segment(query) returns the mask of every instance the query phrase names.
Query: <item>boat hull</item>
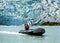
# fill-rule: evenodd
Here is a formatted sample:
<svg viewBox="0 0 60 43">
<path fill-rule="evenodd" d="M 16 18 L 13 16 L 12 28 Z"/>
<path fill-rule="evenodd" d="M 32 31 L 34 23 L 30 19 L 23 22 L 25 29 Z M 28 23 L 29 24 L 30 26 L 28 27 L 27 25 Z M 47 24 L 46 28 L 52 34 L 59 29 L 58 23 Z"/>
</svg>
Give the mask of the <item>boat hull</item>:
<svg viewBox="0 0 60 43">
<path fill-rule="evenodd" d="M 19 34 L 20 33 L 32 35 L 41 35 L 45 33 L 45 29 L 39 28 L 38 29 L 34 29 L 24 30 L 20 30 Z"/>
</svg>

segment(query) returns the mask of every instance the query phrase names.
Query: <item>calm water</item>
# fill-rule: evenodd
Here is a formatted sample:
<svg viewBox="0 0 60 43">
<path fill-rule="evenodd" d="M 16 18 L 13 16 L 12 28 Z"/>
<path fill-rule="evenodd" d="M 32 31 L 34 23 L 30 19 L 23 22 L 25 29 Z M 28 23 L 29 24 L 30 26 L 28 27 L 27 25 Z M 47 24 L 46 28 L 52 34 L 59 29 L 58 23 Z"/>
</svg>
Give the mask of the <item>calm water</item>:
<svg viewBox="0 0 60 43">
<path fill-rule="evenodd" d="M 18 31 L 25 28 L 22 26 L 0 26 L 0 43 L 60 43 L 60 26 L 54 26 L 50 27 L 44 26 L 46 27 L 43 26 L 42 28 L 45 28 L 46 32 L 47 33 L 43 34 L 43 36 L 34 36 L 23 34 L 19 33 L 21 34 L 17 33 L 20 32 Z M 33 28 L 32 29 L 39 27 L 39 26 L 34 26 L 29 29 Z M 42 26 L 40 26 L 40 27 L 41 27 Z"/>
</svg>

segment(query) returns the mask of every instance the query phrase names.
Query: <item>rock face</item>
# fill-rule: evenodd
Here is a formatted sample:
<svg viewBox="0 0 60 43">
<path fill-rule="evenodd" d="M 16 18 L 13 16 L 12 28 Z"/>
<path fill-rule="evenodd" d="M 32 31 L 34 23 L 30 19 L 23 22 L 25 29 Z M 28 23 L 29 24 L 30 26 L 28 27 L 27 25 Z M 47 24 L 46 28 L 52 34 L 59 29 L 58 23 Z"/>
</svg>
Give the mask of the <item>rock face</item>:
<svg viewBox="0 0 60 43">
<path fill-rule="evenodd" d="M 0 16 L 3 16 L 2 18 L 0 18 L 0 22 L 2 22 L 2 23 L 0 23 L 2 26 L 3 24 L 9 24 L 10 23 L 12 26 L 13 24 L 16 25 L 16 24 L 21 23 L 20 25 L 31 21 L 31 20 L 35 22 L 33 24 L 35 23 L 38 24 L 39 23 L 50 21 L 50 22 L 60 22 L 60 1 L 59 0 L 2 0 L 0 1 Z M 4 17 L 4 19 L 6 18 L 7 19 L 9 19 L 9 20 L 3 20 L 3 17 Z M 4 17 L 5 15 L 6 17 Z M 10 21 L 10 19 L 12 20 Z M 24 23 L 22 21 L 24 21 Z M 38 20 L 39 22 L 37 22 Z M 3 22 L 3 21 L 5 21 Z M 8 22 L 10 22 L 8 23 Z M 7 18 L 6 17 L 7 17 Z M 40 21 L 41 20 L 41 21 Z M 15 21 L 15 22 L 14 21 Z M 17 23 L 16 22 L 17 22 Z M 36 22 L 37 22 L 37 23 Z"/>
</svg>

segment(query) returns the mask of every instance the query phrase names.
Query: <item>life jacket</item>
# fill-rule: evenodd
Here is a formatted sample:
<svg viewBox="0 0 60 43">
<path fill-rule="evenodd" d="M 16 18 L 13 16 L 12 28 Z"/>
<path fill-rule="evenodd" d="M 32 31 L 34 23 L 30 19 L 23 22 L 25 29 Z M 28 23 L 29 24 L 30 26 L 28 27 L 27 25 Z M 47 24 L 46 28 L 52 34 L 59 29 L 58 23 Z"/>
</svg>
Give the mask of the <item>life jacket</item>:
<svg viewBox="0 0 60 43">
<path fill-rule="evenodd" d="M 29 25 L 27 24 L 25 24 L 25 30 L 29 30 Z"/>
</svg>

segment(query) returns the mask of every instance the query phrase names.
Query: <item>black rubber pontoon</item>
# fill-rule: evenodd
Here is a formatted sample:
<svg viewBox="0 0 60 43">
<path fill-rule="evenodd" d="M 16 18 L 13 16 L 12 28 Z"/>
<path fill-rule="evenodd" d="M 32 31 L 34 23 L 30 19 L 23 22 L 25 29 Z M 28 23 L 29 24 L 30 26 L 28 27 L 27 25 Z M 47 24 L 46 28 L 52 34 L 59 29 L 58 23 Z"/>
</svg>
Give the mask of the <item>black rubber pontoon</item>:
<svg viewBox="0 0 60 43">
<path fill-rule="evenodd" d="M 41 28 L 37 28 L 35 29 L 24 30 L 20 30 L 19 34 L 20 33 L 32 35 L 41 35 L 45 33 L 45 29 Z"/>
</svg>

